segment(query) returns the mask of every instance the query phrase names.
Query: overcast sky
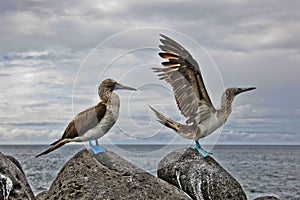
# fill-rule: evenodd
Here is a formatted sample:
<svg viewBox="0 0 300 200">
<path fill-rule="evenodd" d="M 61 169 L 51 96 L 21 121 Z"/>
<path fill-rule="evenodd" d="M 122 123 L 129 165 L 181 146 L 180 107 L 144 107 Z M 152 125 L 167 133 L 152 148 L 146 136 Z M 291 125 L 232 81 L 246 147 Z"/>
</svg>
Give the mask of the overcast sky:
<svg viewBox="0 0 300 200">
<path fill-rule="evenodd" d="M 300 144 L 300 89 L 300 1 L 261 0 L 241 1 L 232 0 L 206 1 L 104 1 L 40 1 L 7 0 L 1 2 L 0 14 L 0 144 L 41 143 L 48 144 L 60 137 L 65 128 L 74 115 L 88 107 L 98 103 L 97 88 L 100 81 L 107 77 L 112 77 L 127 85 L 139 88 L 137 92 L 122 91 L 118 92 L 121 98 L 121 111 L 118 123 L 102 140 L 107 141 L 128 143 L 151 143 L 158 142 L 171 143 L 175 141 L 186 142 L 169 129 L 163 128 L 154 119 L 147 105 L 153 105 L 174 119 L 182 120 L 169 87 L 154 75 L 149 67 L 158 66 L 161 61 L 157 55 L 160 32 L 171 36 L 188 49 L 200 63 L 204 78 L 216 107 L 220 98 L 223 83 L 225 87 L 238 86 L 257 86 L 256 90 L 237 97 L 234 103 L 232 115 L 224 127 L 221 136 L 213 141 L 222 144 L 226 143 L 235 144 Z"/>
</svg>

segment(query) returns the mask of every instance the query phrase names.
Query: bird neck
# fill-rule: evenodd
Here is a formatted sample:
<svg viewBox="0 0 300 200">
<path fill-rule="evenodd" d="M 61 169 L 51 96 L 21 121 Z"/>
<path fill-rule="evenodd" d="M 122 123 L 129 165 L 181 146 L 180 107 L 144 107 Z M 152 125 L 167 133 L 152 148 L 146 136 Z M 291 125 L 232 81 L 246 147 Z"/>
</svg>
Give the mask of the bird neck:
<svg viewBox="0 0 300 200">
<path fill-rule="evenodd" d="M 99 96 L 101 100 L 108 103 L 109 104 L 114 104 L 114 105 L 119 107 L 119 103 L 120 104 L 118 95 L 112 91 L 108 89 L 104 90 L 100 90 L 99 92 Z"/>
<path fill-rule="evenodd" d="M 109 89 L 107 88 L 101 88 L 98 92 L 98 94 L 100 98 L 102 101 L 106 101 L 106 102 L 110 100 L 113 92 Z"/>
<path fill-rule="evenodd" d="M 112 92 L 110 93 L 110 97 L 107 102 L 109 102 L 107 103 L 111 105 L 111 106 L 119 108 L 120 104 L 120 100 L 118 95 L 116 93 Z"/>
<path fill-rule="evenodd" d="M 107 109 L 111 112 L 115 120 L 117 119 L 119 115 L 120 101 L 119 96 L 113 92 L 111 92 L 110 97 L 106 104 L 107 105 Z"/>
<path fill-rule="evenodd" d="M 221 101 L 221 103 L 218 109 L 217 108 L 217 112 L 218 118 L 220 118 L 224 120 L 224 124 L 225 123 L 232 111 L 232 108 L 233 98 L 229 98 L 225 96 L 227 95 L 223 95 Z"/>
</svg>

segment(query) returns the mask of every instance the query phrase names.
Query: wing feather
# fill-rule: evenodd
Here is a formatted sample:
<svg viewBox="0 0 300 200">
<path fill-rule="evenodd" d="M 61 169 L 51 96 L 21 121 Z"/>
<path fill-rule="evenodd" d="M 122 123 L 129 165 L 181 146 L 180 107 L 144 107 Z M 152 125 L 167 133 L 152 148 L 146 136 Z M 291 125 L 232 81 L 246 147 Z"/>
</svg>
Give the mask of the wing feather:
<svg viewBox="0 0 300 200">
<path fill-rule="evenodd" d="M 88 109 L 82 112 L 75 116 L 71 122 L 70 122 L 65 130 L 61 139 L 70 138 L 74 138 L 82 135 L 88 131 L 96 126 L 104 116 L 106 112 L 106 106 L 102 101 L 95 106 Z"/>
<path fill-rule="evenodd" d="M 214 112 L 215 109 L 211 101 L 206 89 L 201 73 L 199 66 L 197 62 L 187 50 L 179 44 L 165 35 L 161 35 L 162 38 L 160 40 L 163 45 L 158 45 L 163 52 L 158 53 L 160 57 L 167 60 L 161 63 L 165 68 L 153 68 L 154 72 L 158 73 L 159 79 L 164 80 L 172 86 L 175 98 L 177 105 L 181 112 L 187 119 L 187 124 L 193 121 L 199 113 L 199 108 L 205 106 L 211 109 L 210 111 Z"/>
</svg>

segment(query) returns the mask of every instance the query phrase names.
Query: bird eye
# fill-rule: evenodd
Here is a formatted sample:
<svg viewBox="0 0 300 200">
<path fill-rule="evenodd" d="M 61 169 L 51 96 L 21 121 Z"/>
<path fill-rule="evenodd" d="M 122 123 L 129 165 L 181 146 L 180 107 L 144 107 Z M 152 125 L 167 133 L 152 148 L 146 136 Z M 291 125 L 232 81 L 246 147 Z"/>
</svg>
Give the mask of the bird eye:
<svg viewBox="0 0 300 200">
<path fill-rule="evenodd" d="M 238 88 L 236 92 L 236 95 L 241 93 L 242 89 L 241 91 L 241 88 Z"/>
</svg>

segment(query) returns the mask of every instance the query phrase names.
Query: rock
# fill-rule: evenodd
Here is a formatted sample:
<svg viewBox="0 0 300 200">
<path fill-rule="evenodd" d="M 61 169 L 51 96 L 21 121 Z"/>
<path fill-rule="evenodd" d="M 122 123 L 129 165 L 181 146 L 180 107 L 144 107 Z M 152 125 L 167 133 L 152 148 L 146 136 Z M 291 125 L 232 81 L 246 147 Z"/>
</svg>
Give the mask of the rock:
<svg viewBox="0 0 300 200">
<path fill-rule="evenodd" d="M 238 181 L 224 169 L 210 156 L 203 158 L 196 150 L 192 148 L 182 149 L 176 150 L 172 152 L 160 161 L 158 168 L 158 177 L 172 184 L 186 192 L 192 199 L 203 200 L 221 199 L 234 200 L 245 200 L 247 199 L 246 195 Z"/>
<path fill-rule="evenodd" d="M 42 200 L 46 199 L 47 193 L 47 191 L 42 191 L 44 192 L 39 193 L 36 197 L 37 200 Z"/>
<path fill-rule="evenodd" d="M 108 151 L 95 156 L 86 150 L 83 150 L 79 152 L 65 164 L 58 174 L 47 193 L 40 194 L 45 199 L 82 199 L 86 200 L 91 199 L 143 199 L 191 199 L 187 194 L 170 184 L 138 168 L 132 164 L 113 153 Z"/>
<path fill-rule="evenodd" d="M 14 158 L 14 157 L 7 155 L 6 154 L 6 158 L 7 158 L 17 166 L 21 172 L 25 175 L 25 174 L 20 163 L 18 162 L 19 161 Z"/>
<path fill-rule="evenodd" d="M 10 156 L 6 156 L 0 152 L 0 199 L 2 199 L 7 200 L 5 199 L 14 200 L 25 200 L 27 199 L 34 200 L 35 198 L 31 188 L 27 181 L 27 180 L 21 166 L 18 161 L 14 158 Z"/>
<path fill-rule="evenodd" d="M 264 197 L 260 197 L 253 199 L 256 200 L 278 200 L 280 199 L 274 196 L 262 196 Z"/>
</svg>

